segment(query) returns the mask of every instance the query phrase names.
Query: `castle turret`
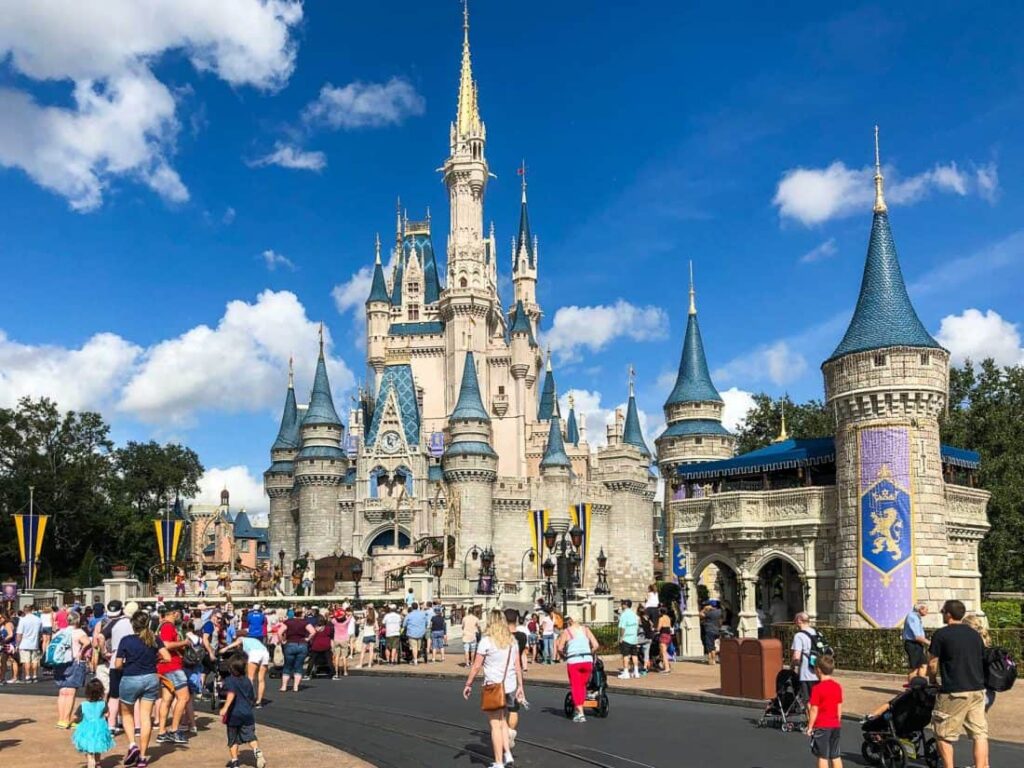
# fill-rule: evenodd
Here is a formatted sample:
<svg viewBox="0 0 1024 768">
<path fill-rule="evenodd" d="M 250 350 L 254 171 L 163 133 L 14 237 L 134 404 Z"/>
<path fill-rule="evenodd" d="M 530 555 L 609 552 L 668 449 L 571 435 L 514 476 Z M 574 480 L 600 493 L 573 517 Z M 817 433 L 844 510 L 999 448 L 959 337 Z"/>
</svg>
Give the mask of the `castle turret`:
<svg viewBox="0 0 1024 768">
<path fill-rule="evenodd" d="M 573 395 L 570 393 L 568 397 L 569 409 L 566 424 L 566 441 L 573 446 L 578 446 L 581 440 L 580 431 L 578 425 L 575 411 Z"/>
<path fill-rule="evenodd" d="M 548 350 L 544 382 L 542 387 L 538 409 L 538 421 L 546 421 L 551 419 L 555 413 L 557 408 L 557 399 L 555 382 L 551 362 L 551 354 Z"/>
<path fill-rule="evenodd" d="M 629 395 L 624 425 L 622 435 L 622 443 L 637 448 L 643 460 L 649 462 L 651 453 L 645 441 L 639 419 L 634 390 L 633 373 L 631 368 L 629 382 Z"/>
<path fill-rule="evenodd" d="M 285 562 L 290 564 L 296 555 L 298 523 L 292 513 L 292 490 L 294 486 L 294 460 L 300 447 L 299 420 L 294 389 L 294 375 L 290 359 L 287 393 L 278 434 L 271 448 L 271 465 L 264 474 L 264 486 L 269 499 L 269 534 L 273 551 L 285 551 Z M 229 492 L 225 488 L 221 495 L 222 506 L 227 507 L 229 503 Z"/>
<path fill-rule="evenodd" d="M 375 260 L 370 292 L 366 304 L 367 361 L 375 374 L 374 391 L 379 384 L 379 379 L 384 367 L 386 356 L 386 340 L 390 323 L 390 315 L 391 303 L 388 294 L 381 259 L 381 247 L 379 234 L 377 235 L 375 245 Z"/>
<path fill-rule="evenodd" d="M 527 188 L 525 162 L 519 170 L 522 182 L 520 220 L 517 236 L 513 239 L 512 262 L 512 275 L 515 301 L 524 306 L 534 332 L 540 327 L 541 311 L 536 299 L 537 267 L 537 242 L 531 232 L 527 200 Z"/>
<path fill-rule="evenodd" d="M 671 481 L 676 468 L 685 463 L 731 458 L 735 449 L 735 438 L 722 424 L 724 403 L 710 376 L 698 321 L 691 264 L 688 317 L 680 363 L 675 384 L 664 406 L 667 427 L 656 440 L 659 468 L 666 481 L 666 500 L 682 490 L 674 487 Z"/>
<path fill-rule="evenodd" d="M 823 367 L 827 405 L 837 423 L 835 442 L 838 493 L 836 579 L 842 586 L 835 595 L 823 584 L 819 603 L 836 605 L 835 618 L 841 625 L 897 627 L 910 605 L 922 600 L 935 605 L 950 595 L 964 596 L 969 611 L 978 609 L 977 574 L 951 570 L 961 566 L 950 562 L 940 453 L 939 418 L 947 403 L 949 354 L 930 336 L 914 310 L 904 283 L 890 227 L 878 151 L 876 127 L 875 203 L 865 265 L 857 306 L 844 337 Z"/>
<path fill-rule="evenodd" d="M 342 484 L 350 461 L 340 446 L 344 430 L 334 405 L 327 373 L 323 342 L 323 331 L 321 326 L 319 355 L 309 404 L 300 427 L 302 447 L 295 459 L 295 482 L 299 489 L 299 554 L 309 551 L 315 560 L 342 548 L 342 527 L 338 506 L 338 487 Z"/>
<path fill-rule="evenodd" d="M 484 548 L 492 545 L 494 528 L 492 509 L 493 486 L 497 476 L 497 455 L 492 446 L 491 421 L 481 397 L 473 352 L 467 352 L 465 356 L 462 379 L 457 403 L 449 418 L 450 441 L 442 457 L 442 468 L 445 480 L 451 485 L 453 494 L 458 494 L 462 514 L 460 539 L 458 543 L 458 557 L 462 559 L 473 546 Z"/>
</svg>

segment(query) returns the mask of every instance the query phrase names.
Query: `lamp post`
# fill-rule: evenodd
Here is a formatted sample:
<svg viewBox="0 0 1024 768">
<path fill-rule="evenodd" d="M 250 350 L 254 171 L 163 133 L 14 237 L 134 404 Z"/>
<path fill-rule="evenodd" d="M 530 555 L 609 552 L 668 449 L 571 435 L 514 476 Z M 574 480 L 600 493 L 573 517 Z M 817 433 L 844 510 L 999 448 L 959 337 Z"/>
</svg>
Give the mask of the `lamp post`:
<svg viewBox="0 0 1024 768">
<path fill-rule="evenodd" d="M 493 567 L 494 559 L 494 551 L 489 545 L 480 555 L 481 568 L 479 573 L 477 593 L 489 595 L 493 593 L 493 581 L 494 571 Z"/>
<path fill-rule="evenodd" d="M 527 556 L 532 564 L 536 561 L 536 550 L 532 547 L 525 551 L 521 560 L 521 581 L 525 581 L 525 563 Z"/>
<path fill-rule="evenodd" d="M 474 544 L 467 552 L 464 558 L 463 577 L 464 580 L 468 580 L 468 572 L 467 568 L 468 564 L 468 560 L 471 556 L 474 561 L 476 561 L 480 554 L 479 548 Z"/>
<path fill-rule="evenodd" d="M 560 534 L 549 524 L 543 535 L 545 545 L 548 549 L 550 554 L 554 554 L 556 559 L 557 579 L 557 588 L 562 592 L 563 616 L 567 611 L 567 603 L 570 596 L 575 597 L 575 587 L 576 583 L 575 572 L 579 567 L 581 560 L 579 553 L 583 539 L 583 530 L 576 524 L 571 529 Z"/>
<path fill-rule="evenodd" d="M 431 571 L 435 579 L 436 587 L 436 597 L 439 602 L 441 598 L 441 585 L 440 580 L 443 573 L 444 567 L 443 559 L 436 559 L 431 565 Z"/>
<path fill-rule="evenodd" d="M 542 571 L 546 581 L 545 586 L 545 604 L 550 605 L 554 600 L 554 587 L 551 579 L 554 573 L 555 567 L 555 563 L 549 557 L 544 560 L 542 567 Z"/>
<path fill-rule="evenodd" d="M 363 567 L 361 561 L 357 561 L 351 568 L 351 573 L 353 581 L 355 585 L 355 590 L 354 607 L 357 609 L 361 607 L 360 591 L 360 584 L 363 572 Z"/>
<path fill-rule="evenodd" d="M 598 570 L 597 575 L 597 583 L 594 590 L 595 594 L 605 595 L 610 594 L 610 587 L 607 581 L 607 573 L 606 568 L 608 559 L 604 552 L 602 547 L 599 552 L 597 559 Z"/>
</svg>

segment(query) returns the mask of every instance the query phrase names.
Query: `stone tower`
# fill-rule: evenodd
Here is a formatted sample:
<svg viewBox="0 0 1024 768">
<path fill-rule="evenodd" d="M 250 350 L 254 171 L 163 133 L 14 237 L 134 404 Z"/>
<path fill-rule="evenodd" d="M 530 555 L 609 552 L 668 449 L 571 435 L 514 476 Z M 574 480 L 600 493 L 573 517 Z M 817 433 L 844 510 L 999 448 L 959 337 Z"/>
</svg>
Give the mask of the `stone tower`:
<svg viewBox="0 0 1024 768">
<path fill-rule="evenodd" d="M 537 270 L 537 242 L 531 232 L 527 202 L 527 190 L 525 165 L 519 169 L 522 176 L 522 191 L 520 217 L 518 233 L 512 243 L 512 274 L 515 302 L 523 306 L 531 322 L 532 329 L 538 330 L 542 313 L 536 298 Z"/>
<path fill-rule="evenodd" d="M 735 450 L 735 437 L 722 425 L 723 401 L 710 376 L 698 322 L 691 265 L 688 319 L 676 382 L 664 407 L 667 426 L 656 441 L 659 467 L 665 480 L 666 503 L 683 489 L 673 489 L 670 481 L 677 467 L 688 463 L 730 458 Z"/>
<path fill-rule="evenodd" d="M 494 484 L 497 477 L 497 455 L 492 446 L 490 418 L 482 403 L 473 352 L 469 351 L 465 356 L 458 401 L 449 418 L 450 441 L 442 457 L 442 468 L 445 481 L 451 485 L 453 494 L 458 494 L 462 511 L 461 526 L 456 562 L 461 562 L 472 547 L 485 548 L 491 545 L 494 533 L 492 506 Z"/>
<path fill-rule="evenodd" d="M 366 313 L 367 357 L 368 366 L 374 371 L 374 379 L 373 392 L 379 388 L 381 375 L 386 361 L 386 343 L 390 322 L 391 301 L 387 289 L 381 259 L 380 239 L 378 234 L 375 245 L 375 261 L 370 293 L 365 303 Z"/>
<path fill-rule="evenodd" d="M 320 350 L 309 405 L 301 424 L 300 431 L 302 446 L 295 460 L 294 480 L 299 492 L 298 554 L 309 552 L 315 560 L 342 549 L 342 520 L 338 505 L 339 489 L 343 482 L 348 468 L 349 459 L 341 447 L 344 429 L 334 405 L 327 373 L 321 332 Z"/>
<path fill-rule="evenodd" d="M 877 128 L 874 214 L 861 287 L 854 315 L 840 344 L 822 366 L 827 404 L 836 419 L 835 446 L 838 500 L 835 615 L 841 626 L 897 627 L 915 600 L 939 602 L 959 586 L 950 578 L 946 510 L 940 454 L 939 419 L 947 400 L 949 356 L 924 328 L 907 294 L 890 228 L 878 153 Z"/>
<path fill-rule="evenodd" d="M 294 461 L 301 445 L 299 430 L 300 425 L 294 389 L 294 374 L 289 360 L 289 370 L 288 387 L 279 432 L 271 448 L 271 465 L 264 475 L 265 488 L 269 498 L 269 539 L 285 551 L 285 562 L 291 563 L 296 556 L 297 530 L 297 510 L 293 509 Z"/>
</svg>

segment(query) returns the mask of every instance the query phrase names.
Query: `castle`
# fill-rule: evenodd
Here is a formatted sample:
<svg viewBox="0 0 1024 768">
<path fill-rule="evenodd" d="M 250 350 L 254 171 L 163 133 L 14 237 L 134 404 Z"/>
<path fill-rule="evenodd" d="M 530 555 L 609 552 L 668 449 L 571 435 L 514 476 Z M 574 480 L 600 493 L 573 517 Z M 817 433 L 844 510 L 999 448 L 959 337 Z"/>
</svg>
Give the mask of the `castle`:
<svg viewBox="0 0 1024 768">
<path fill-rule="evenodd" d="M 370 291 L 366 301 L 366 343 L 369 386 L 344 427 L 333 401 L 322 348 L 308 405 L 300 408 L 290 379 L 279 432 L 271 450 L 271 465 L 263 477 L 270 500 L 269 524 L 272 553 L 283 552 L 286 564 L 308 551 L 313 559 L 342 554 L 363 562 L 364 579 L 382 583 L 421 542 L 439 542 L 448 555 L 448 571 L 473 579 L 467 559 L 487 550 L 494 553 L 494 577 L 501 583 L 541 578 L 545 529 L 563 532 L 578 525 L 583 537 L 577 576 L 583 591 L 597 586 L 599 554 L 608 556 L 607 581 L 614 594 L 640 596 L 653 575 L 653 507 L 656 485 L 630 382 L 627 407 L 607 428 L 607 445 L 593 451 L 571 402 L 563 419 L 549 354 L 546 361 L 537 342 L 542 315 L 535 291 L 540 272 L 539 242 L 530 229 L 524 168 L 518 230 L 511 249 L 512 302 L 506 311 L 498 294 L 498 249 L 493 229 L 484 231 L 484 198 L 490 174 L 486 154 L 487 135 L 471 65 L 468 13 L 464 11 L 462 52 L 456 115 L 450 127 L 450 153 L 441 170 L 449 194 L 450 210 L 444 265 L 436 259 L 430 220 L 411 221 L 399 210 L 390 270 L 385 270 L 378 237 Z"/>
<path fill-rule="evenodd" d="M 853 627 L 896 627 L 915 603 L 923 600 L 933 608 L 928 622 L 939 622 L 938 608 L 947 597 L 962 599 L 970 611 L 981 611 L 978 545 L 989 527 L 986 512 L 989 493 L 974 487 L 980 457 L 976 453 L 939 443 L 939 420 L 948 400 L 949 354 L 929 335 L 912 306 L 901 274 L 885 200 L 876 129 L 875 204 L 860 294 L 847 332 L 823 366 L 826 406 L 836 425 L 834 438 L 790 439 L 783 418 L 779 438 L 764 448 L 734 457 L 735 438 L 721 425 L 722 400 L 709 375 L 692 288 L 687 329 L 677 383 L 664 409 L 669 426 L 656 442 L 660 469 L 666 480 L 666 505 L 680 559 L 685 563 L 684 590 L 691 596 L 684 620 L 687 654 L 700 653 L 695 589 L 706 569 L 718 570 L 710 589 L 734 611 L 741 634 L 754 635 L 759 621 L 789 621 L 797 610 L 805 610 L 820 622 Z"/>
</svg>

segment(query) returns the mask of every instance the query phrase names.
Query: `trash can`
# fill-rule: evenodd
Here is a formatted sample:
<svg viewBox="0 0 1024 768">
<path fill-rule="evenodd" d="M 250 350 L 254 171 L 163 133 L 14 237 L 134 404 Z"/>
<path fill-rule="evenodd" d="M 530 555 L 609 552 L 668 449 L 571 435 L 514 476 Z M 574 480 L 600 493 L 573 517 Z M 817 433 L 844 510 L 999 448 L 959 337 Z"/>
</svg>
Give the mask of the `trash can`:
<svg viewBox="0 0 1024 768">
<path fill-rule="evenodd" d="M 740 653 L 740 642 L 734 638 L 722 637 L 719 642 L 720 680 L 720 695 L 736 697 L 742 696 Z"/>
<path fill-rule="evenodd" d="M 764 700 L 774 698 L 776 694 L 775 680 L 782 667 L 782 646 L 780 641 L 776 639 L 757 640 L 748 638 L 743 640 L 738 649 L 740 673 L 741 696 L 745 698 Z"/>
</svg>

